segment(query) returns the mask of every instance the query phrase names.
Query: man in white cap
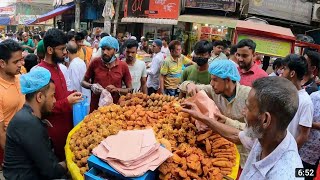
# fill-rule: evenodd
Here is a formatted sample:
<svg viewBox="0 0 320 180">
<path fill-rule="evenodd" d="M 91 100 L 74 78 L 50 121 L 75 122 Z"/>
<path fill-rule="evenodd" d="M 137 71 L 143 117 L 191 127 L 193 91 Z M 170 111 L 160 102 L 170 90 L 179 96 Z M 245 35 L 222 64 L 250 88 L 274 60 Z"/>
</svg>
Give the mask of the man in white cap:
<svg viewBox="0 0 320 180">
<path fill-rule="evenodd" d="M 21 76 L 20 81 L 22 94 L 25 94 L 26 102 L 21 110 L 16 113 L 10 123 L 7 129 L 5 150 L 4 169 L 4 177 L 7 179 L 32 179 L 36 180 L 45 179 L 58 179 L 63 177 L 66 173 L 66 166 L 65 162 L 59 162 L 53 151 L 47 130 L 47 126 L 50 124 L 49 121 L 43 119 L 45 114 L 52 112 L 56 101 L 55 96 L 55 85 L 51 79 L 51 74 L 46 68 L 38 67 L 28 73 Z"/>
</svg>

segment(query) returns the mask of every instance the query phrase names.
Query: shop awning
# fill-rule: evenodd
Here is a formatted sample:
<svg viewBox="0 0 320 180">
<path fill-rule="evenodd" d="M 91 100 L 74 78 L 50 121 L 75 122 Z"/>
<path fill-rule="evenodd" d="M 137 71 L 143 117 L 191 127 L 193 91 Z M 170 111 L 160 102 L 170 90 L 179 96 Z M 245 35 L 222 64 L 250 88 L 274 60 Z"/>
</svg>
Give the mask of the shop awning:
<svg viewBox="0 0 320 180">
<path fill-rule="evenodd" d="M 290 28 L 288 28 L 277 26 L 267 24 L 253 23 L 255 22 L 246 21 L 242 21 L 238 20 L 237 22 L 236 29 L 238 32 L 245 34 L 254 34 L 262 36 L 266 36 L 273 37 L 290 40 L 295 41 L 296 38 L 295 37 Z"/>
<path fill-rule="evenodd" d="M 231 28 L 235 28 L 237 23 L 237 19 L 229 18 L 225 17 L 213 16 L 208 16 L 190 15 L 180 15 L 178 19 L 178 21 L 185 22 L 196 23 L 203 24 L 216 25 L 225 26 Z"/>
<path fill-rule="evenodd" d="M 174 19 L 165 19 L 149 18 L 142 18 L 128 17 L 124 17 L 126 18 L 122 18 L 121 21 L 122 22 L 138 23 L 142 23 L 159 24 L 176 25 L 177 25 L 178 21 Z"/>
<path fill-rule="evenodd" d="M 39 23 L 45 21 L 46 21 L 55 17 L 62 14 L 66 11 L 74 7 L 76 5 L 73 3 L 70 4 L 65 6 L 61 6 L 47 13 L 40 16 L 36 19 L 32 21 L 28 21 L 27 24 L 28 25 Z"/>
<path fill-rule="evenodd" d="M 0 17 L 0 25 L 9 25 L 10 23 L 10 17 Z"/>
</svg>

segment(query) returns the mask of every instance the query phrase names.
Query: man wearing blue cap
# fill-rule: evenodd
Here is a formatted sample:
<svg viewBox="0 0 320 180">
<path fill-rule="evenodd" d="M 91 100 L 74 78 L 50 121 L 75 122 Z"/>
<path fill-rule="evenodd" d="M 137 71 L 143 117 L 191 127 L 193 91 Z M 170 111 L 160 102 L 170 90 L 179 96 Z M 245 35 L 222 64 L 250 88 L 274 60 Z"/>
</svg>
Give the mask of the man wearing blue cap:
<svg viewBox="0 0 320 180">
<path fill-rule="evenodd" d="M 162 46 L 162 42 L 160 39 L 156 39 L 152 44 L 153 51 L 154 53 L 152 61 L 150 67 L 147 71 L 148 76 L 147 81 L 148 95 L 152 95 L 150 94 L 155 93 L 159 90 L 160 82 L 160 71 L 162 64 L 163 64 L 165 55 L 161 52 Z"/>
<path fill-rule="evenodd" d="M 46 127 L 51 124 L 46 120 L 44 120 L 44 115 L 52 112 L 56 101 L 55 96 L 55 85 L 51 79 L 51 74 L 46 68 L 39 67 L 20 77 L 20 81 L 22 94 L 25 94 L 26 102 L 21 110 L 16 113 L 10 123 L 7 129 L 5 150 L 4 167 L 4 177 L 7 179 L 30 179 L 34 180 L 49 179 L 55 179 L 62 178 L 66 172 L 66 164 L 63 162 L 59 162 L 57 158 L 53 153 L 51 144 Z"/>
<path fill-rule="evenodd" d="M 211 75 L 211 80 L 210 85 L 196 85 L 190 81 L 186 81 L 180 85 L 180 90 L 184 93 L 191 95 L 195 95 L 199 90 L 204 90 L 211 99 L 213 99 L 223 115 L 217 114 L 221 119 L 221 122 L 241 130 L 245 129 L 245 117 L 242 112 L 246 105 L 246 100 L 248 97 L 249 92 L 251 88 L 247 86 L 241 85 L 239 84 L 240 76 L 237 68 L 235 64 L 229 60 L 216 60 L 211 63 L 209 68 L 209 72 Z M 241 146 L 238 147 L 241 158 L 241 167 L 244 167 L 248 152 Z"/>
<path fill-rule="evenodd" d="M 125 62 L 120 61 L 115 55 L 119 49 L 119 45 L 117 39 L 111 36 L 107 36 L 102 38 L 99 45 L 102 51 L 102 55 L 91 62 L 88 68 L 84 78 L 82 82 L 82 87 L 92 90 L 92 96 L 90 106 L 90 112 L 98 109 L 98 105 L 101 92 L 102 89 L 107 89 L 111 94 L 113 98 L 113 102 L 117 103 L 120 97 L 120 94 L 126 94 L 132 91 L 132 81 L 128 66 Z M 125 88 L 122 88 L 122 81 L 125 85 Z"/>
</svg>

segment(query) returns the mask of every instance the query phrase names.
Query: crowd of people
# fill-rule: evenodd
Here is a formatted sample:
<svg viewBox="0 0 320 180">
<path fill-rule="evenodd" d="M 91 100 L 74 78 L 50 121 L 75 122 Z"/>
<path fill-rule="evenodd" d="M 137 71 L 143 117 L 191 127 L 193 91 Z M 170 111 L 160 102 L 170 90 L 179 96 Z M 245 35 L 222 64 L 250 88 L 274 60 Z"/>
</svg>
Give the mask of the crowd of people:
<svg viewBox="0 0 320 180">
<path fill-rule="evenodd" d="M 193 46 L 192 59 L 182 54 L 183 46 L 178 40 L 169 41 L 167 37 L 153 40 L 151 45 L 146 38 L 142 37 L 139 43 L 133 35 L 125 41 L 114 38 L 106 33 L 96 34 L 89 42 L 86 31 L 77 32 L 73 31 L 64 32 L 54 28 L 41 35 L 34 35 L 31 39 L 28 33 L 21 33 L 21 41 L 10 38 L 0 42 L 0 138 L 2 167 L 6 179 L 49 179 L 66 178 L 67 172 L 64 148 L 68 134 L 73 127 L 72 120 L 72 106 L 82 100 L 84 96 L 88 97 L 91 112 L 98 108 L 100 95 L 105 88 L 113 97 L 113 103 L 117 103 L 121 95 L 138 92 L 148 94 L 157 93 L 180 97 L 191 97 L 202 89 L 215 102 L 221 112 L 216 114 L 219 120 L 215 121 L 201 114 L 194 103 L 182 104 L 183 110 L 221 135 L 236 144 L 241 157 L 239 179 L 295 179 L 296 168 L 308 168 L 314 170 L 314 176 L 319 163 L 320 153 L 320 92 L 317 85 L 320 56 L 318 52 L 308 50 L 303 56 L 290 53 L 287 57 L 273 61 L 273 72 L 269 75 L 261 67 L 261 56 L 256 53 L 256 43 L 250 39 L 244 39 L 229 47 L 222 41 L 209 42 L 204 40 L 199 41 Z M 152 60 L 149 64 L 136 58 L 139 50 L 152 54 Z"/>
</svg>

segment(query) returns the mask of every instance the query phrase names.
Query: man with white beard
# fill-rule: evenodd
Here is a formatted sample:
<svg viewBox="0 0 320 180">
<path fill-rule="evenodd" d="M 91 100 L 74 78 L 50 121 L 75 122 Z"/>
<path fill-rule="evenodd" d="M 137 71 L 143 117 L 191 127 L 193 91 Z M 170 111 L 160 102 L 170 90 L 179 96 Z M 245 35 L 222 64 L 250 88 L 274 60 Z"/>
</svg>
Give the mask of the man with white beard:
<svg viewBox="0 0 320 180">
<path fill-rule="evenodd" d="M 189 114 L 196 119 L 201 121 L 227 139 L 236 144 L 241 144 L 248 149 L 251 150 L 239 180 L 248 179 L 252 180 L 261 179 L 274 179 L 289 180 L 296 179 L 295 174 L 296 168 L 303 168 L 303 166 L 298 151 L 297 144 L 294 138 L 287 129 L 289 124 L 295 115 L 299 103 L 298 92 L 295 86 L 287 79 L 278 77 L 266 77 L 254 81 L 246 102 L 245 114 L 246 118 L 246 126 L 243 132 L 237 129 L 214 120 L 201 114 L 195 104 L 191 103 L 185 103 L 183 111 Z M 220 114 L 215 114 L 222 119 L 227 118 Z"/>
</svg>

